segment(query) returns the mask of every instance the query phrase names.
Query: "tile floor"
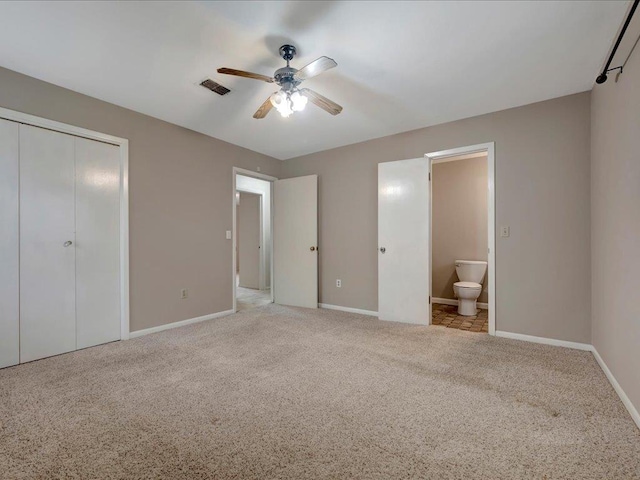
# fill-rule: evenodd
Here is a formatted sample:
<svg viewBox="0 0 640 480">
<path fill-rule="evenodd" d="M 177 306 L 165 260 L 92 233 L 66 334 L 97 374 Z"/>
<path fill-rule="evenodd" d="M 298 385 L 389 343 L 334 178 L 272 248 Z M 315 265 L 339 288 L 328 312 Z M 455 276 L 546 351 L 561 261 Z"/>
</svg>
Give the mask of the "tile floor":
<svg viewBox="0 0 640 480">
<path fill-rule="evenodd" d="M 466 316 L 458 315 L 457 310 L 457 306 L 438 304 L 433 304 L 432 309 L 432 324 L 473 332 L 479 332 L 488 333 L 488 310 L 484 309 L 479 309 L 477 315 L 473 316 Z"/>
<path fill-rule="evenodd" d="M 264 290 L 260 290 L 241 287 L 239 285 L 239 278 L 236 281 L 236 306 L 238 312 L 254 308 L 271 303 L 271 294 L 270 289 Z"/>
</svg>

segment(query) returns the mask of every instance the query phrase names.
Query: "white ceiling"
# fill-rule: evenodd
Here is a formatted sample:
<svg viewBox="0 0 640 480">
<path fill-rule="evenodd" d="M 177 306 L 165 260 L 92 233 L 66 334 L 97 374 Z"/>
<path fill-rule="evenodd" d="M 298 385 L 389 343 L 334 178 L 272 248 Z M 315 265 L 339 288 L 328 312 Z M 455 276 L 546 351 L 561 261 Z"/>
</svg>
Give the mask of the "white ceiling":
<svg viewBox="0 0 640 480">
<path fill-rule="evenodd" d="M 330 148 L 583 91 L 590 90 L 627 9 L 628 1 L 445 2 L 358 1 L 352 2 L 0 2 L 0 62 L 1 66 L 219 138 L 280 159 L 285 159 Z M 323 54 L 336 60 L 339 66 L 304 84 L 344 106 L 344 111 L 335 118 L 312 105 L 284 120 L 274 109 L 265 120 L 254 120 L 251 115 L 276 88 L 273 84 L 217 74 L 216 69 L 223 66 L 268 74 L 285 64 L 276 52 L 281 44 L 292 43 L 300 50 L 292 65 L 299 68 Z M 207 76 L 233 90 L 223 98 L 197 85 Z"/>
</svg>

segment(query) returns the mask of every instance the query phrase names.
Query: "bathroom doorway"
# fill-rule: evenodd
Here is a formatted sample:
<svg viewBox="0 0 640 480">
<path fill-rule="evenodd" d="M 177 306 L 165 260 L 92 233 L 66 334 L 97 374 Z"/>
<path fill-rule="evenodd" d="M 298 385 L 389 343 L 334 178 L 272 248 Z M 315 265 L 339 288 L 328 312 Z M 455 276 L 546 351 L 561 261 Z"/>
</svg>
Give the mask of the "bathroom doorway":
<svg viewBox="0 0 640 480">
<path fill-rule="evenodd" d="M 431 324 L 473 332 L 495 334 L 495 199 L 494 182 L 495 170 L 494 143 L 489 143 L 427 154 L 430 171 L 431 210 L 430 247 L 430 274 Z"/>
</svg>

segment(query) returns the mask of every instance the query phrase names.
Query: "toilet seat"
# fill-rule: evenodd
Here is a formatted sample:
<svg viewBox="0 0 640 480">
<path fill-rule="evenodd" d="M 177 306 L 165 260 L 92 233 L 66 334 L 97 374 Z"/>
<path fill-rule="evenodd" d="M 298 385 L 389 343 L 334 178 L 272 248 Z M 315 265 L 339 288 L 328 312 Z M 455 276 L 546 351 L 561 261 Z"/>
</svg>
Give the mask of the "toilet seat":
<svg viewBox="0 0 640 480">
<path fill-rule="evenodd" d="M 460 281 L 461 282 L 456 282 L 454 283 L 454 287 L 469 289 L 481 289 L 482 285 L 476 282 Z"/>
</svg>

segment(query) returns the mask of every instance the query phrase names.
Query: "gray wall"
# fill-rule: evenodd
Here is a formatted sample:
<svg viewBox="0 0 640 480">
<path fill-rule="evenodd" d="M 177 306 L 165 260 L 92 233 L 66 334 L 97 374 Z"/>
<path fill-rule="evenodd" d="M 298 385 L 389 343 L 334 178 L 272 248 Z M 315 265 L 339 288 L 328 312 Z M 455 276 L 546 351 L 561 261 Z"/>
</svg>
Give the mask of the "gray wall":
<svg viewBox="0 0 640 480">
<path fill-rule="evenodd" d="M 640 48 L 636 48 L 617 84 L 614 80 L 615 74 L 610 75 L 607 83 L 594 86 L 592 93 L 592 141 L 591 145 L 592 193 L 591 201 L 592 277 L 592 330 L 593 344 L 636 408 L 640 409 L 640 275 Z"/>
<path fill-rule="evenodd" d="M 432 166 L 432 291 L 434 297 L 439 298 L 454 299 L 453 284 L 458 281 L 455 268 L 455 259 L 488 261 L 488 182 L 487 156 L 483 157 L 437 163 Z M 488 275 L 486 275 L 478 302 L 488 303 Z"/>
<path fill-rule="evenodd" d="M 225 240 L 224 231 L 232 228 L 231 181 L 233 165 L 281 177 L 319 173 L 320 217 L 320 294 L 321 302 L 371 310 L 377 310 L 377 166 L 379 162 L 418 157 L 428 152 L 490 141 L 496 141 L 497 225 L 511 225 L 511 238 L 497 240 L 497 329 L 579 342 L 591 342 L 589 168 L 590 93 L 584 93 L 347 146 L 280 163 L 275 159 L 4 69 L 0 69 L 0 106 L 130 139 L 130 185 L 131 313 L 132 331 L 231 309 L 231 241 Z M 180 300 L 179 289 L 189 288 L 189 300 Z M 335 288 L 335 278 L 343 279 L 343 288 Z"/>
<path fill-rule="evenodd" d="M 418 157 L 430 152 L 492 141 L 496 142 L 496 226 L 511 225 L 510 238 L 497 238 L 496 258 L 497 266 L 496 318 L 498 330 L 578 342 L 591 343 L 590 314 L 590 93 L 587 92 L 373 140 L 284 161 L 283 176 L 288 177 L 310 174 L 319 174 L 320 301 L 324 303 L 377 311 L 377 163 Z M 342 278 L 342 289 L 335 288 L 335 278 Z"/>
<path fill-rule="evenodd" d="M 281 162 L 270 157 L 65 89 L 4 69 L 0 67 L 0 106 L 104 133 L 130 139 L 130 277 L 131 327 L 133 331 L 232 309 L 232 242 L 225 239 L 225 230 L 232 229 L 232 166 L 255 170 L 259 165 L 263 173 L 279 176 Z M 180 299 L 181 288 L 189 289 L 189 299 Z"/>
</svg>

